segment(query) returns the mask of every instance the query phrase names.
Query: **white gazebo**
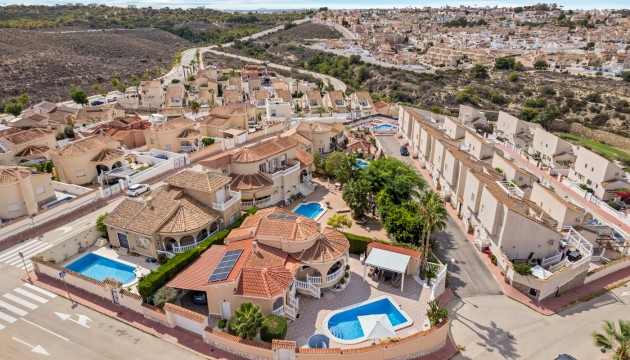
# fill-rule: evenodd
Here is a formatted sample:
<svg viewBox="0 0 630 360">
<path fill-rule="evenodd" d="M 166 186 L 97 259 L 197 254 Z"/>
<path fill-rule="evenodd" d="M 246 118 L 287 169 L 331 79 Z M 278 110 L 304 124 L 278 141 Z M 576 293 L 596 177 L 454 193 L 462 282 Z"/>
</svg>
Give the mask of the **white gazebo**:
<svg viewBox="0 0 630 360">
<path fill-rule="evenodd" d="M 366 280 L 367 266 L 372 266 L 377 268 L 391 271 L 396 273 L 400 273 L 402 278 L 401 281 L 401 292 L 404 292 L 404 280 L 411 257 L 408 255 L 377 248 L 372 248 L 367 258 L 364 263 L 364 272 L 363 277 L 365 282 Z"/>
</svg>

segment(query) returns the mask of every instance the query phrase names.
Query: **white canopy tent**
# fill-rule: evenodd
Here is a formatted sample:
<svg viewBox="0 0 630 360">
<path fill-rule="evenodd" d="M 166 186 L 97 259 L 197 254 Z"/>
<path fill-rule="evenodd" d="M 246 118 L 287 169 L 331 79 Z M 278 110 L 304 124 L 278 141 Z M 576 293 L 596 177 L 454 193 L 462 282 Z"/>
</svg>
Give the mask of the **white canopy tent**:
<svg viewBox="0 0 630 360">
<path fill-rule="evenodd" d="M 377 248 L 372 248 L 364 264 L 364 282 L 366 279 L 367 266 L 372 266 L 381 269 L 387 270 L 402 274 L 401 293 L 404 289 L 404 276 L 406 273 L 410 259 L 410 256 Z"/>
<path fill-rule="evenodd" d="M 364 334 L 368 339 L 377 339 L 396 336 L 395 331 L 391 322 L 386 314 L 373 314 L 375 315 L 357 316 L 358 319 Z"/>
</svg>

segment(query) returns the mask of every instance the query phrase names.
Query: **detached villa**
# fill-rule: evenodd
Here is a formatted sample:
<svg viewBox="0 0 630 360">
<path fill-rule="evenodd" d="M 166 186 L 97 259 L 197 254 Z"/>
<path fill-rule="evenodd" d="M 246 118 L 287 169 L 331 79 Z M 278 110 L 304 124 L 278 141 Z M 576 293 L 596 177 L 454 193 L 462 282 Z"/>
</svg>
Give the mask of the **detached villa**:
<svg viewBox="0 0 630 360">
<path fill-rule="evenodd" d="M 202 254 L 200 258 L 170 281 L 167 285 L 173 288 L 206 292 L 209 313 L 227 318 L 243 303 L 251 302 L 260 306 L 263 313 L 281 315 L 295 320 L 299 307 L 299 299 L 296 295 L 296 291 L 319 298 L 321 294 L 321 288 L 329 287 L 337 283 L 344 273 L 348 258 L 349 242 L 342 233 L 329 228 L 322 228 L 316 221 L 276 207 L 264 209 L 245 219 L 240 228 L 233 230 L 225 240 L 225 245 L 215 245 Z"/>
<path fill-rule="evenodd" d="M 212 235 L 234 222 L 240 215 L 239 206 L 240 194 L 229 191 L 230 178 L 214 172 L 203 172 L 192 170 L 184 170 L 165 180 L 166 184 L 152 191 L 148 195 L 137 199 L 127 198 L 111 212 L 104 221 L 112 245 L 152 257 L 160 255 L 171 257 L 175 254 L 197 246 L 199 242 Z"/>
</svg>

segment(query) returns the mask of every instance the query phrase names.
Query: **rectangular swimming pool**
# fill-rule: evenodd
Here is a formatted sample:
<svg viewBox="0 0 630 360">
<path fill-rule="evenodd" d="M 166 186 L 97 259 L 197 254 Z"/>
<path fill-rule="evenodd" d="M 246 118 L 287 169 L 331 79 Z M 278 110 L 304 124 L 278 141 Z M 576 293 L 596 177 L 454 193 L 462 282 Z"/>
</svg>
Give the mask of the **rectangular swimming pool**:
<svg viewBox="0 0 630 360">
<path fill-rule="evenodd" d="M 359 319 L 360 316 L 385 314 L 391 323 L 394 330 L 398 330 L 413 325 L 413 320 L 395 302 L 390 296 L 384 296 L 373 299 L 338 310 L 328 314 L 324 320 L 324 329 L 332 338 L 335 341 L 342 344 L 355 344 L 367 340 L 366 336 L 363 332 Z"/>
<path fill-rule="evenodd" d="M 115 279 L 123 284 L 126 284 L 130 283 L 136 279 L 135 268 L 117 261 L 110 259 L 91 253 L 86 255 L 66 266 L 67 269 L 77 272 L 99 281 L 102 281 L 109 277 Z"/>
</svg>

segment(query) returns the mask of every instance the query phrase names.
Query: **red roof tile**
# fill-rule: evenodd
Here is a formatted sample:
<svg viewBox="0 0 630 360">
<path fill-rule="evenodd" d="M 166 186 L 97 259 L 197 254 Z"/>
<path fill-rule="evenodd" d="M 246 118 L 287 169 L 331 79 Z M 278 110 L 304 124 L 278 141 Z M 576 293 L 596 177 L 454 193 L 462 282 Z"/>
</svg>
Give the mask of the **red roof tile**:
<svg viewBox="0 0 630 360">
<path fill-rule="evenodd" d="M 371 242 L 368 244 L 368 248 L 376 248 L 405 255 L 407 255 L 411 257 L 420 257 L 421 255 L 420 251 L 411 249 L 404 248 L 392 245 L 382 243 L 378 242 Z"/>
</svg>

